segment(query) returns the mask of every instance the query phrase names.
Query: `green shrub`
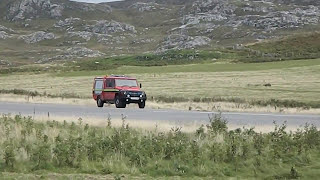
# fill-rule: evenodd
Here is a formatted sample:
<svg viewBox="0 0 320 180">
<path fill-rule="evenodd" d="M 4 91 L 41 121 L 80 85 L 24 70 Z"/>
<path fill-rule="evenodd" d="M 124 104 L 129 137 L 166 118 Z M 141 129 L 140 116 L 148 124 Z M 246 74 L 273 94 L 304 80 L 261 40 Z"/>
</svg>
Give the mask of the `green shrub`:
<svg viewBox="0 0 320 180">
<path fill-rule="evenodd" d="M 0 133 L 7 134 L 5 138 L 0 139 L 0 166 L 0 171 L 31 172 L 42 170 L 57 172 L 101 174 L 112 174 L 117 175 L 129 173 L 140 174 L 147 174 L 153 176 L 206 176 L 223 177 L 227 176 L 262 178 L 266 177 L 281 178 L 297 178 L 309 175 L 299 169 L 315 164 L 319 159 L 320 141 L 320 133 L 315 126 L 307 124 L 295 132 L 287 132 L 286 124 L 276 125 L 272 132 L 265 134 L 255 132 L 253 128 L 249 129 L 244 128 L 240 129 L 228 130 L 227 121 L 222 118 L 221 114 L 209 116 L 209 122 L 207 126 L 202 126 L 193 133 L 184 133 L 180 127 L 176 127 L 167 132 L 147 131 L 135 130 L 125 124 L 122 128 L 104 127 L 93 127 L 87 124 L 83 126 L 82 119 L 77 123 L 73 123 L 50 121 L 43 123 L 33 121 L 30 117 L 26 118 L 19 115 L 13 117 L 6 115 L 0 117 Z M 289 173 L 288 167 L 294 167 Z M 272 171 L 268 171 L 271 167 Z"/>
</svg>

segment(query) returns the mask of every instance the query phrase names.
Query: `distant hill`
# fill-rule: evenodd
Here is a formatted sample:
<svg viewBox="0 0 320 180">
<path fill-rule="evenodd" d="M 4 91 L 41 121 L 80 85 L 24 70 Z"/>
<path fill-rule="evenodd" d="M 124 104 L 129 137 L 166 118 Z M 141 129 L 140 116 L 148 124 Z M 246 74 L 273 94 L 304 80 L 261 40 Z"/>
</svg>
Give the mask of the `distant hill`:
<svg viewBox="0 0 320 180">
<path fill-rule="evenodd" d="M 268 41 L 272 39 L 277 39 L 299 33 L 302 34 L 316 31 L 320 26 L 320 2 L 316 0 L 249 0 L 243 1 L 231 0 L 129 0 L 109 3 L 93 4 L 74 2 L 66 0 L 0 0 L 0 56 L 1 66 L 14 66 L 26 64 L 59 62 L 61 60 L 77 60 L 83 58 L 92 58 L 127 54 L 160 53 L 170 50 L 193 49 L 209 49 L 239 46 L 243 46 L 247 44 Z M 268 44 L 251 47 L 254 51 L 268 51 L 268 47 L 274 46 Z M 310 50 L 310 54 L 302 53 L 300 57 L 312 57 L 318 55 Z M 286 50 L 287 55 L 291 50 Z"/>
</svg>

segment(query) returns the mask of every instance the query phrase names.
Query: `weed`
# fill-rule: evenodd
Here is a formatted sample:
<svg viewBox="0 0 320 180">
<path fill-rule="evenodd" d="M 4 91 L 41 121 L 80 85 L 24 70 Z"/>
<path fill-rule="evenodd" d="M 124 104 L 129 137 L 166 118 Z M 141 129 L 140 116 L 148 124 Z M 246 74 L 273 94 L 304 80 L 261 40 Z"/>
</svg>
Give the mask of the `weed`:
<svg viewBox="0 0 320 180">
<path fill-rule="evenodd" d="M 207 128 L 210 133 L 215 134 L 225 133 L 227 130 L 227 121 L 222 118 L 221 113 L 220 114 L 216 114 L 208 115 L 210 123 L 210 124 L 207 125 Z"/>
<path fill-rule="evenodd" d="M 5 163 L 8 168 L 13 169 L 14 167 L 15 161 L 16 163 L 14 148 L 12 144 L 7 141 L 8 142 L 4 142 L 4 159 Z"/>
<path fill-rule="evenodd" d="M 111 115 L 112 114 L 108 113 L 107 120 L 107 127 L 109 127 L 110 128 L 112 124 L 111 119 Z"/>
</svg>

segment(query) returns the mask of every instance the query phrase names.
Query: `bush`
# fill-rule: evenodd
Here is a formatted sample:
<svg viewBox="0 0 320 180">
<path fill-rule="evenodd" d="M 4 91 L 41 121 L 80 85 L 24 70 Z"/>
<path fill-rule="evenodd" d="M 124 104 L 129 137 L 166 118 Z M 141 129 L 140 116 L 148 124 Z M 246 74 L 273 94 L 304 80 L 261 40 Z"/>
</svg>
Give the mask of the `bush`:
<svg viewBox="0 0 320 180">
<path fill-rule="evenodd" d="M 269 176 L 270 172 L 264 169 L 273 168 L 273 177 L 281 177 L 296 178 L 306 175 L 299 169 L 311 165 L 319 160 L 320 138 L 320 133 L 315 126 L 307 124 L 305 127 L 294 132 L 287 132 L 286 124 L 276 125 L 272 132 L 265 134 L 255 132 L 253 128 L 249 129 L 244 128 L 232 130 L 228 130 L 227 121 L 222 118 L 221 114 L 209 116 L 210 123 L 206 126 L 202 126 L 193 133 L 184 133 L 180 127 L 173 128 L 168 132 L 147 131 L 143 132 L 130 128 L 126 123 L 120 128 L 112 128 L 110 118 L 110 125 L 105 127 L 93 127 L 89 125 L 83 125 L 81 119 L 78 124 L 64 122 L 50 121 L 43 123 L 35 122 L 29 117 L 23 117 L 19 115 L 12 117 L 7 115 L 0 117 L 0 133 L 1 137 L 0 142 L 0 153 L 2 157 L 0 161 L 5 166 L 0 166 L 0 171 L 31 172 L 38 170 L 61 172 L 77 173 L 112 174 L 118 175 L 127 173 L 146 174 L 153 176 L 212 176 L 216 177 L 235 176 L 239 172 L 248 172 L 243 177 L 249 177 L 260 178 Z M 293 167 L 290 172 L 285 168 Z M 289 172 L 283 175 L 278 175 L 284 172 Z M 251 168 L 256 169 L 253 174 Z M 310 155 L 316 158 L 311 160 Z"/>
</svg>

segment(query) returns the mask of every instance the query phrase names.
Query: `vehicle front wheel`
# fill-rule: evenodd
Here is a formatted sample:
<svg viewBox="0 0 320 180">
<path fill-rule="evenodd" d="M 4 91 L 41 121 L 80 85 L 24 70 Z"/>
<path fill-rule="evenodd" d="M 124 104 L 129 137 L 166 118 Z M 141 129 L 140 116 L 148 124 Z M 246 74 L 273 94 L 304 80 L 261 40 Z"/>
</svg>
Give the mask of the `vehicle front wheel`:
<svg viewBox="0 0 320 180">
<path fill-rule="evenodd" d="M 120 96 L 116 96 L 115 100 L 115 104 L 116 108 L 125 108 L 126 107 L 126 103 L 122 101 L 121 100 L 119 97 Z"/>
<path fill-rule="evenodd" d="M 104 103 L 100 97 L 98 97 L 97 100 L 97 106 L 99 107 L 103 107 L 104 105 Z"/>
<path fill-rule="evenodd" d="M 146 108 L 145 107 L 145 101 L 141 102 L 139 102 L 138 105 L 140 109 Z"/>
</svg>

